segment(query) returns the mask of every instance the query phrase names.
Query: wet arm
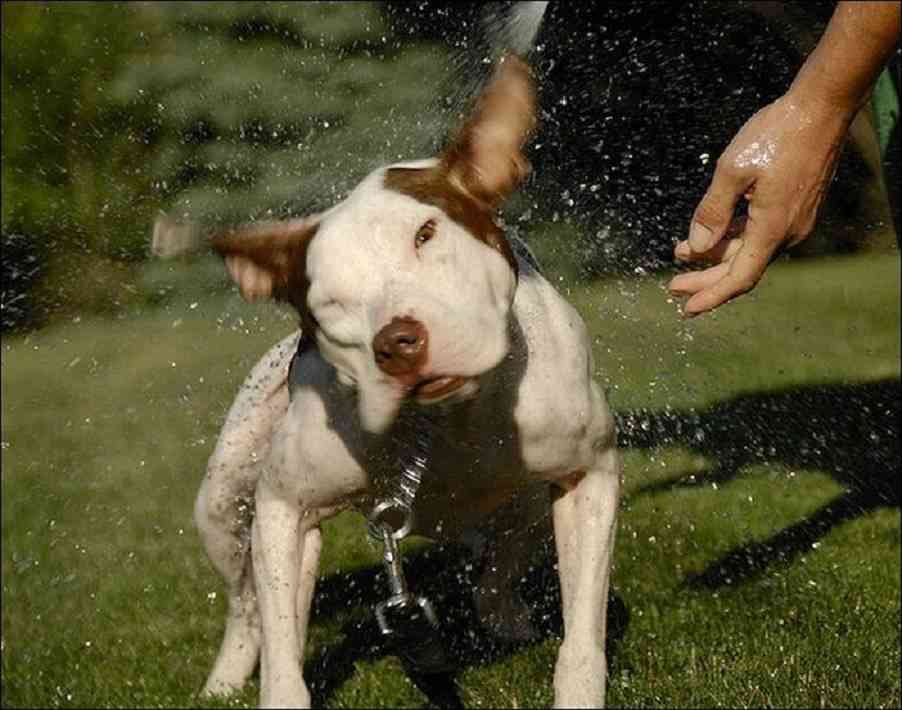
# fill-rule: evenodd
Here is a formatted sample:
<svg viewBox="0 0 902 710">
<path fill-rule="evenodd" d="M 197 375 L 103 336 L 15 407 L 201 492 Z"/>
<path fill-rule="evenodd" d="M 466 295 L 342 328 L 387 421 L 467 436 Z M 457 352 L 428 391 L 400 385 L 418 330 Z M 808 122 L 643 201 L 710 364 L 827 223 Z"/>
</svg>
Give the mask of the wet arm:
<svg viewBox="0 0 902 710">
<path fill-rule="evenodd" d="M 799 72 L 789 92 L 809 100 L 826 103 L 844 112 L 850 120 L 866 101 L 870 90 L 879 73 L 891 55 L 900 35 L 900 2 L 893 0 L 872 2 L 839 2 L 822 38 Z"/>
</svg>

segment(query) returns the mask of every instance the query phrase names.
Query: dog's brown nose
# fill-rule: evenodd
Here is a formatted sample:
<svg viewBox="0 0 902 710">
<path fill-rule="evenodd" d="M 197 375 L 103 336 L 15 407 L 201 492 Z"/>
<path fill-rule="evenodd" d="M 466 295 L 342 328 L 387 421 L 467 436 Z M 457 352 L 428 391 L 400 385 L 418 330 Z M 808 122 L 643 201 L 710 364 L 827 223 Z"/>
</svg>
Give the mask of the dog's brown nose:
<svg viewBox="0 0 902 710">
<path fill-rule="evenodd" d="M 427 332 L 423 324 L 412 318 L 400 318 L 396 317 L 376 334 L 373 341 L 374 358 L 379 368 L 388 375 L 399 377 L 418 374 L 426 360 L 427 350 Z"/>
</svg>

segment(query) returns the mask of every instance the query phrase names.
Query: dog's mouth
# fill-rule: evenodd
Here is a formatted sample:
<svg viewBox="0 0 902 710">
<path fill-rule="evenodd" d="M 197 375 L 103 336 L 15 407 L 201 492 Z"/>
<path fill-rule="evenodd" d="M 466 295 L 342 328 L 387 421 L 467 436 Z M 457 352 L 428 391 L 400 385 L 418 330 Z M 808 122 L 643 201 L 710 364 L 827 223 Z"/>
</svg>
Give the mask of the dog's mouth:
<svg viewBox="0 0 902 710">
<path fill-rule="evenodd" d="M 441 376 L 423 380 L 416 384 L 409 393 L 418 403 L 431 404 L 444 400 L 456 394 L 467 395 L 475 394 L 478 389 L 478 385 L 475 379 L 470 377 L 448 376 Z"/>
</svg>

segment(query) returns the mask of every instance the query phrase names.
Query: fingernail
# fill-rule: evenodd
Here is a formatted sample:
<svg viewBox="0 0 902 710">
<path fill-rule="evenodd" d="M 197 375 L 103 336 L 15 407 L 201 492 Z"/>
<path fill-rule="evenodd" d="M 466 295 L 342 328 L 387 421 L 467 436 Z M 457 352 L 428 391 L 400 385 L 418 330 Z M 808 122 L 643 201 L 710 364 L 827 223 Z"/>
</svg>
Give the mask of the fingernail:
<svg viewBox="0 0 902 710">
<path fill-rule="evenodd" d="M 689 244 L 693 252 L 702 252 L 707 251 L 713 245 L 714 237 L 713 231 L 699 223 L 695 222 L 691 226 L 689 234 Z"/>
<path fill-rule="evenodd" d="M 674 295 L 691 295 L 695 292 L 686 286 L 687 281 L 691 283 L 693 274 L 689 273 L 684 274 L 680 274 L 673 277 L 668 284 L 667 289 Z"/>
<path fill-rule="evenodd" d="M 704 311 L 697 310 L 697 299 L 693 297 L 689 297 L 682 305 L 682 317 L 685 319 L 690 319 L 694 318 Z"/>
<path fill-rule="evenodd" d="M 696 317 L 700 312 L 688 311 L 684 304 L 681 314 L 682 318 L 688 320 Z"/>
<path fill-rule="evenodd" d="M 678 260 L 685 260 L 689 257 L 690 253 L 690 248 L 688 242 L 684 241 L 679 241 L 676 245 L 674 249 L 674 257 Z"/>
</svg>

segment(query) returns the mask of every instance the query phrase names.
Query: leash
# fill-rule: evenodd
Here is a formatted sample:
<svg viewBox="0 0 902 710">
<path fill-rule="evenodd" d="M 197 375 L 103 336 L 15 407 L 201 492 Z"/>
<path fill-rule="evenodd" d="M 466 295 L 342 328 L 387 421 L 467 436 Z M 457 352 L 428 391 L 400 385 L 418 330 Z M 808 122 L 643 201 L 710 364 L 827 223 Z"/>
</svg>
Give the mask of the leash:
<svg viewBox="0 0 902 710">
<path fill-rule="evenodd" d="M 374 613 L 382 638 L 396 654 L 404 658 L 419 672 L 429 674 L 445 672 L 454 667 L 441 638 L 437 615 L 429 599 L 422 595 L 415 595 L 409 590 L 404 573 L 399 544 L 413 529 L 413 505 L 424 474 L 427 470 L 432 437 L 430 427 L 421 425 L 417 430 L 413 448 L 399 462 L 400 474 L 392 494 L 377 501 L 367 519 L 368 532 L 371 539 L 382 546 L 382 559 L 388 578 L 390 596 L 375 606 Z"/>
</svg>

